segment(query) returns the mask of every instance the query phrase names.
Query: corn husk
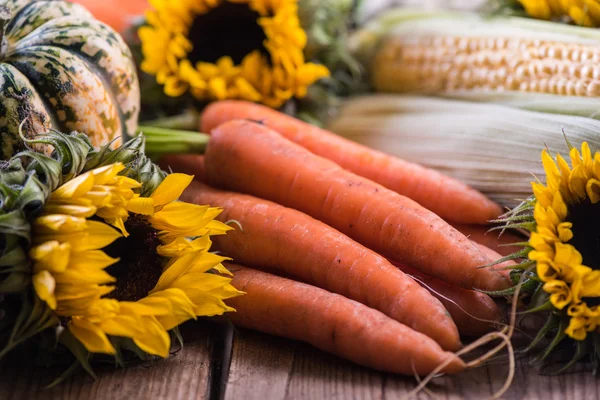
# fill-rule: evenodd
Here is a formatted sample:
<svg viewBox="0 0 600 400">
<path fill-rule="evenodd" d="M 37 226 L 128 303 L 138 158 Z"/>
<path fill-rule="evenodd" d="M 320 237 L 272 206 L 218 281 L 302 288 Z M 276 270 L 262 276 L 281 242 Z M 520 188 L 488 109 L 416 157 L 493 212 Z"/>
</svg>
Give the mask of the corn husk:
<svg viewBox="0 0 600 400">
<path fill-rule="evenodd" d="M 463 10 L 468 11 L 476 11 L 486 6 L 487 0 L 363 0 L 359 2 L 355 15 L 355 19 L 360 25 L 380 14 L 384 14 L 389 8 L 403 7 L 418 8 L 430 10 L 441 9 Z"/>
<path fill-rule="evenodd" d="M 389 11 L 370 22 L 352 36 L 350 42 L 351 49 L 369 70 L 372 83 L 378 91 L 436 96 L 470 101 L 491 102 L 530 110 L 583 116 L 600 119 L 600 63 L 600 30 L 516 17 L 484 18 L 476 14 L 442 11 L 402 10 Z M 423 55 L 425 62 L 419 69 L 407 61 L 408 46 L 413 45 L 419 50 L 422 43 L 426 43 Z"/>
<path fill-rule="evenodd" d="M 375 94 L 347 99 L 338 116 L 330 122 L 328 128 L 334 132 L 349 139 L 379 150 L 438 170 L 462 181 L 481 191 L 503 206 L 513 207 L 532 194 L 531 184 L 536 178 L 545 181 L 544 171 L 540 159 L 540 153 L 546 146 L 552 153 L 568 151 L 566 139 L 574 146 L 580 146 L 582 141 L 587 141 L 593 150 L 600 148 L 600 121 L 584 117 L 534 112 L 493 104 L 467 102 L 435 98 L 398 95 Z"/>
</svg>

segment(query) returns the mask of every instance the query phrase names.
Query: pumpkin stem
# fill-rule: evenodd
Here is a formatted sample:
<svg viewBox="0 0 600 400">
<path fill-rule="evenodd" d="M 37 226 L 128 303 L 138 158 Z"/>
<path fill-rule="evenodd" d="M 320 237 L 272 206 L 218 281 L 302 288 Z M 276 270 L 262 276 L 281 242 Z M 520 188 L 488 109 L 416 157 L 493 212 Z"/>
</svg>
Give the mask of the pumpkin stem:
<svg viewBox="0 0 600 400">
<path fill-rule="evenodd" d="M 3 59 L 6 53 L 8 45 L 8 41 L 6 37 L 6 32 L 10 19 L 10 10 L 5 6 L 3 4 L 0 8 L 0 59 Z"/>
<path fill-rule="evenodd" d="M 139 126 L 137 130 L 137 134 L 143 134 L 146 140 L 145 147 L 146 153 L 154 160 L 165 154 L 184 153 L 190 153 L 203 154 L 209 141 L 210 137 L 208 134 L 202 133 L 195 131 L 180 130 L 150 126 Z"/>
</svg>

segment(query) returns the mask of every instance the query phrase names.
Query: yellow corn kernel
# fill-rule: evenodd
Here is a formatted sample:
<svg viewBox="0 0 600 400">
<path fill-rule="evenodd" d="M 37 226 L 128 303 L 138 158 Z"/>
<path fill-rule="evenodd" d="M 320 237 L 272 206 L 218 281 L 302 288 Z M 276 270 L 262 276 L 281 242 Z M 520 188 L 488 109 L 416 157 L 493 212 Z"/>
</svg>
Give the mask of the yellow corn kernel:
<svg viewBox="0 0 600 400">
<path fill-rule="evenodd" d="M 596 45 L 514 37 L 483 37 L 416 35 L 396 36 L 385 38 L 373 60 L 371 72 L 374 86 L 379 91 L 442 94 L 446 92 L 474 91 L 493 92 L 515 91 L 586 97 L 600 97 L 600 48 Z"/>
</svg>

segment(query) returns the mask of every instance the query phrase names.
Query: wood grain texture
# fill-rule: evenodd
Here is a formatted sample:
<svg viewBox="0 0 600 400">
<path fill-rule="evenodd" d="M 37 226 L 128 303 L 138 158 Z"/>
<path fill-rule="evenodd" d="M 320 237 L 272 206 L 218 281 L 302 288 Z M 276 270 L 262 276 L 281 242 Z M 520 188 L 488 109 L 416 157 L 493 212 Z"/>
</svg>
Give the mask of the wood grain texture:
<svg viewBox="0 0 600 400">
<path fill-rule="evenodd" d="M 378 372 L 358 366 L 320 351 L 306 344 L 237 328 L 234 338 L 229 374 L 224 395 L 225 400 L 238 400 L 341 399 L 372 400 L 399 399 L 405 397 L 417 384 L 413 378 Z M 588 371 L 581 372 L 582 368 L 561 376 L 541 376 L 523 360 L 518 360 L 515 378 L 510 390 L 502 397 L 508 399 L 531 399 L 538 400 L 581 399 L 600 398 L 600 381 Z M 437 378 L 428 388 L 442 399 L 486 399 L 503 386 L 507 373 L 506 360 L 501 360 L 482 367 L 467 371 L 457 376 Z M 414 399 L 432 399 L 427 393 L 422 392 Z"/>
<path fill-rule="evenodd" d="M 303 343 L 236 328 L 229 361 L 227 341 L 231 340 L 224 325 L 202 322 L 185 324 L 182 330 L 186 346 L 167 360 L 121 369 L 105 368 L 97 371 L 99 379 L 95 381 L 83 373 L 79 373 L 57 387 L 49 390 L 43 389 L 61 370 L 51 371 L 33 367 L 28 363 L 13 357 L 0 365 L 0 400 L 54 399 L 71 400 L 155 399 L 294 400 L 346 400 L 390 400 L 401 399 L 417 385 L 413 378 L 383 373 L 359 366 L 323 352 Z M 561 400 L 566 399 L 600 399 L 600 380 L 579 368 L 567 374 L 556 377 L 541 376 L 519 359 L 514 382 L 503 399 Z M 449 400 L 487 398 L 502 386 L 507 372 L 504 359 L 480 368 L 467 371 L 457 376 L 437 378 L 429 387 L 439 398 Z M 412 398 L 425 400 L 434 398 L 423 392 Z M 225 363 L 223 381 L 219 382 L 220 363 Z"/>
<path fill-rule="evenodd" d="M 104 399 L 109 400 L 121 399 L 136 400 L 159 399 L 180 400 L 209 398 L 215 366 L 213 359 L 216 352 L 214 348 L 214 337 L 221 333 L 222 329 L 219 325 L 208 324 L 204 320 L 187 324 L 182 327 L 182 334 L 184 338 L 184 347 L 166 360 L 159 360 L 149 363 L 143 363 L 124 369 L 116 369 L 109 367 L 96 368 L 98 379 L 95 381 L 83 372 L 79 372 L 63 383 L 51 389 L 43 389 L 47 384 L 61 372 L 61 370 L 48 370 L 33 366 L 28 362 L 11 357 L 0 365 L 0 400 L 58 399 L 68 400 L 83 399 Z"/>
</svg>

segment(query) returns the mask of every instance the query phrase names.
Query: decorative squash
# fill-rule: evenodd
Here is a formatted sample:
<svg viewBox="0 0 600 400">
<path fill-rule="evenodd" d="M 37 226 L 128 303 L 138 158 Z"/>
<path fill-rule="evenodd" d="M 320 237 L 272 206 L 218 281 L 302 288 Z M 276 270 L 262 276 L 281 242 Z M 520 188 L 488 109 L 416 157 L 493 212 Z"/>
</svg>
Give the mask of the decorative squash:
<svg viewBox="0 0 600 400">
<path fill-rule="evenodd" d="M 120 36 L 111 28 L 95 19 L 83 6 L 60 0 L 0 0 L 0 144 L 2 148 L 2 159 L 6 159 L 24 147 L 19 134 L 19 127 L 23 121 L 22 133 L 26 136 L 31 137 L 52 128 L 62 131 L 76 130 L 87 133 L 95 147 L 112 141 L 114 146 L 121 144 L 121 137 L 135 134 L 140 105 L 140 95 L 135 66 L 129 49 Z"/>
</svg>

